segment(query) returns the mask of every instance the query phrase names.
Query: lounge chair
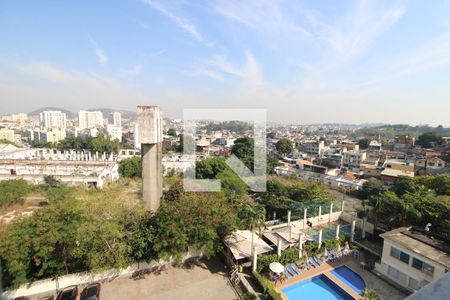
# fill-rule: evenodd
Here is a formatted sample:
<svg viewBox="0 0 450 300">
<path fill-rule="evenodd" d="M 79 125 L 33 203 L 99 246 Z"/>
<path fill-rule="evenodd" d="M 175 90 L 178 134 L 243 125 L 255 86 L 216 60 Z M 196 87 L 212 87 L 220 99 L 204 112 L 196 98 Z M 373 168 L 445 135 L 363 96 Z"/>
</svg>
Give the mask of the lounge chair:
<svg viewBox="0 0 450 300">
<path fill-rule="evenodd" d="M 331 249 L 328 253 L 327 260 L 329 261 L 333 261 L 333 255 Z"/>
<path fill-rule="evenodd" d="M 295 263 L 292 263 L 291 266 L 294 271 L 298 274 L 301 274 L 301 271 L 300 270 Z"/>
<path fill-rule="evenodd" d="M 313 258 L 319 266 L 323 264 L 323 263 L 319 258 L 315 256 L 314 258 L 313 256 Z"/>
<path fill-rule="evenodd" d="M 312 266 L 305 260 L 304 259 L 301 265 L 301 269 L 305 269 L 309 270 Z"/>
<path fill-rule="evenodd" d="M 286 267 L 284 271 L 285 278 L 292 278 L 293 277 L 286 269 Z"/>
<path fill-rule="evenodd" d="M 309 261 L 314 267 L 318 267 L 319 265 L 318 266 L 317 262 L 314 261 L 312 257 L 311 258 L 310 256 Z"/>
<path fill-rule="evenodd" d="M 291 264 L 287 264 L 285 267 L 289 273 L 290 273 L 294 276 L 299 275 L 292 269 Z"/>
</svg>

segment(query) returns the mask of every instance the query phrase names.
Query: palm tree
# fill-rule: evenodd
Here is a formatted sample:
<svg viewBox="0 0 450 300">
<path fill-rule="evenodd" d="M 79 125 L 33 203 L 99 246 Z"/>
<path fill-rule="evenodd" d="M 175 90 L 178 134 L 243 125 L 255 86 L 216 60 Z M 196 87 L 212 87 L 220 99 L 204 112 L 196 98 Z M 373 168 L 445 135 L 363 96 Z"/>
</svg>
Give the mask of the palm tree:
<svg viewBox="0 0 450 300">
<path fill-rule="evenodd" d="M 244 204 L 240 213 L 241 217 L 242 218 L 246 228 L 248 228 L 251 232 L 251 250 L 253 256 L 254 240 L 254 233 L 256 229 L 260 229 L 258 230 L 261 231 L 261 227 L 264 226 L 265 220 L 265 216 L 266 214 L 264 206 L 254 206 L 249 203 Z"/>
<path fill-rule="evenodd" d="M 364 300 L 381 300 L 380 296 L 373 290 L 368 288 L 367 287 L 364 291 Z"/>
</svg>

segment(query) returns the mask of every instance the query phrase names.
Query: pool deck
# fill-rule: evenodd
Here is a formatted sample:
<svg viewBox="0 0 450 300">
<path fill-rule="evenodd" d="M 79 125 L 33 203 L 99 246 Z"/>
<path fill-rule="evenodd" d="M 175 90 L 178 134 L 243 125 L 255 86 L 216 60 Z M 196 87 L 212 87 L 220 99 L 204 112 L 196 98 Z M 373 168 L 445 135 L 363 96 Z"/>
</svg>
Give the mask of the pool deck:
<svg viewBox="0 0 450 300">
<path fill-rule="evenodd" d="M 332 274 L 329 272 L 342 265 L 345 265 L 345 262 L 349 259 L 354 259 L 352 258 L 346 257 L 341 260 L 336 262 L 326 262 L 322 265 L 318 267 L 307 270 L 301 270 L 301 274 L 288 279 L 283 282 L 284 283 L 277 282 L 275 286 L 278 291 L 281 295 L 284 300 L 289 300 L 284 294 L 281 289 L 295 284 L 316 276 L 322 274 L 323 274 L 346 292 L 355 299 L 363 299 L 363 297 L 359 295 L 352 289 Z"/>
<path fill-rule="evenodd" d="M 353 297 L 357 299 L 361 299 L 361 296 L 357 295 L 351 288 L 337 278 L 336 277 L 332 278 L 333 274 L 328 272 L 340 266 L 345 265 L 360 275 L 364 280 L 367 288 L 371 288 L 379 295 L 382 300 L 403 300 L 407 295 L 393 286 L 372 273 L 362 268 L 360 264 L 361 260 L 351 256 L 347 256 L 336 262 L 325 263 L 321 266 L 308 270 L 302 270 L 301 274 L 286 280 L 282 283 L 278 282 L 276 285 L 276 289 L 280 292 L 284 300 L 288 300 L 282 292 L 281 289 L 321 274 L 326 273 L 325 275 L 332 280 L 339 286 Z"/>
</svg>

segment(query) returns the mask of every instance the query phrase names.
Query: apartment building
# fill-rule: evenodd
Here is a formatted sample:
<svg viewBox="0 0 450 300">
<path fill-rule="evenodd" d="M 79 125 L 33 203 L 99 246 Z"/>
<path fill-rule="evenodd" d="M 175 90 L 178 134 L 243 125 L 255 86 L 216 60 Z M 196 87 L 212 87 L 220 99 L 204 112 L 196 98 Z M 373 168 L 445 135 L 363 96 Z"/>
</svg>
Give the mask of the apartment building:
<svg viewBox="0 0 450 300">
<path fill-rule="evenodd" d="M 40 126 L 46 129 L 65 129 L 67 125 L 67 119 L 66 114 L 60 111 L 42 111 L 40 114 Z"/>
<path fill-rule="evenodd" d="M 120 112 L 112 112 L 109 116 L 109 124 L 111 124 L 117 127 L 122 127 L 122 123 L 121 114 Z"/>
<path fill-rule="evenodd" d="M 324 141 L 306 141 L 300 144 L 300 150 L 308 154 L 316 155 L 320 155 L 323 153 L 325 146 L 325 145 Z"/>
<path fill-rule="evenodd" d="M 14 144 L 15 140 L 14 130 L 10 129 L 2 128 L 0 130 L 0 140 L 6 140 Z"/>
<path fill-rule="evenodd" d="M 450 248 L 449 244 L 427 234 L 425 230 L 409 227 L 401 227 L 380 235 L 384 240 L 381 262 L 375 265 L 375 270 L 388 279 L 411 291 L 415 291 L 432 282 L 444 276 L 448 271 L 450 267 Z"/>
<path fill-rule="evenodd" d="M 103 115 L 102 112 L 98 111 L 83 111 L 83 110 L 78 113 L 79 126 L 78 126 L 80 130 L 94 128 L 99 127 L 103 127 L 104 123 Z"/>
<path fill-rule="evenodd" d="M 348 151 L 343 153 L 343 162 L 342 162 L 344 167 L 351 168 L 359 169 L 360 168 L 360 164 L 366 159 L 366 152 L 352 151 Z"/>
<path fill-rule="evenodd" d="M 30 132 L 30 139 L 31 141 L 40 142 L 44 142 L 55 143 L 60 141 L 66 138 L 66 134 L 65 130 L 59 130 L 55 129 L 49 130 L 41 130 L 37 129 Z"/>
</svg>

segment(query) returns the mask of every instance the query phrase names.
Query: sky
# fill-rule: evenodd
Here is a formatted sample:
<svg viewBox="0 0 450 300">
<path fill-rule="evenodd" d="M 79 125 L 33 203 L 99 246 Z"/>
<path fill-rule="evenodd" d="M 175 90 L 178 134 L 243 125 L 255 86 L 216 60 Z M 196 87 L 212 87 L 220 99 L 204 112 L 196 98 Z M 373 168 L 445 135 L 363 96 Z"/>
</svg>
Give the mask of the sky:
<svg viewBox="0 0 450 300">
<path fill-rule="evenodd" d="M 167 117 L 181 117 L 184 108 L 266 108 L 269 121 L 288 123 L 359 123 L 374 122 L 443 125 L 450 126 L 450 0 L 420 1 L 381 1 L 317 0 L 313 1 L 253 0 L 179 0 L 153 1 L 149 0 L 47 1 L 0 0 L 0 114 L 27 112 L 46 106 L 61 107 L 75 112 L 81 109 L 106 108 L 135 110 L 137 105 L 160 105 Z"/>
</svg>

